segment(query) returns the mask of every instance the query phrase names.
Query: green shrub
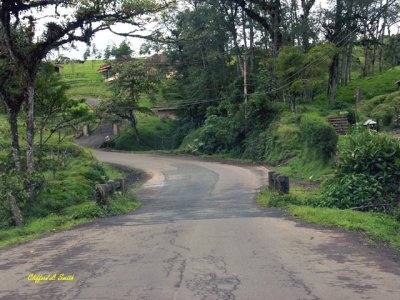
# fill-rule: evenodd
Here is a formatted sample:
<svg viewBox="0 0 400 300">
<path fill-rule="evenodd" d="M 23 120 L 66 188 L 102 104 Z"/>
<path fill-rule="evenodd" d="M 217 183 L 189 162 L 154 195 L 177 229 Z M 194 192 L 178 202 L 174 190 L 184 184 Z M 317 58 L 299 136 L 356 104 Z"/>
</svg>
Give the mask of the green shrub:
<svg viewBox="0 0 400 300">
<path fill-rule="evenodd" d="M 232 149 L 235 145 L 238 138 L 240 134 L 243 130 L 241 124 L 236 123 L 234 118 L 230 117 L 225 117 L 214 115 L 212 115 L 207 117 L 203 128 L 201 129 L 198 140 L 198 148 L 202 153 L 210 154 L 220 152 L 227 152 Z"/>
<path fill-rule="evenodd" d="M 330 207 L 335 207 L 343 209 L 358 207 L 366 207 L 372 203 L 377 201 L 382 195 L 382 187 L 376 178 L 368 174 L 358 173 L 360 174 L 345 174 L 336 177 L 332 180 L 326 182 L 323 186 L 323 197 L 321 197 L 317 206 Z"/>
<path fill-rule="evenodd" d="M 382 95 L 375 97 L 370 100 L 361 103 L 360 108 L 360 112 L 366 117 L 371 117 L 377 120 L 380 126 L 389 127 L 395 125 L 396 118 L 399 113 L 400 109 L 400 93 L 398 92 L 388 94 Z"/>
<path fill-rule="evenodd" d="M 334 156 L 337 147 L 338 137 L 333 127 L 323 118 L 312 115 L 305 115 L 301 117 L 300 126 L 301 138 L 305 143 L 307 148 L 315 150 L 320 157 L 324 160 L 328 160 Z"/>
<path fill-rule="evenodd" d="M 256 131 L 249 134 L 244 143 L 244 151 L 241 157 L 241 158 L 245 159 L 249 159 L 259 161 L 263 160 L 264 156 L 265 148 L 265 143 L 268 133 L 266 132 L 260 132 Z"/>
<path fill-rule="evenodd" d="M 398 142 L 387 136 L 360 128 L 347 137 L 346 141 L 340 148 L 338 157 L 337 170 L 333 179 L 325 184 L 322 190 L 323 196 L 319 204 L 326 206 L 339 208 L 362 207 L 366 209 L 371 209 L 392 212 L 400 206 L 400 146 Z"/>
</svg>

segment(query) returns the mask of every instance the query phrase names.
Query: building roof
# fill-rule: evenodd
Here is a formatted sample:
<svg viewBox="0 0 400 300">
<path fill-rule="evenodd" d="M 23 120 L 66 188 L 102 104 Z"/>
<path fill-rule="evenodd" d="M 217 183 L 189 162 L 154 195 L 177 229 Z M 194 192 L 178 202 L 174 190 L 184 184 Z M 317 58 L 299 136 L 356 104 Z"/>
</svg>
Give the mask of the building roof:
<svg viewBox="0 0 400 300">
<path fill-rule="evenodd" d="M 377 122 L 371 119 L 369 119 L 363 124 L 364 126 L 371 125 L 376 125 L 377 123 Z"/>
<path fill-rule="evenodd" d="M 105 65 L 101 65 L 97 71 L 100 73 L 106 72 L 107 71 L 111 69 L 112 68 L 111 64 L 103 64 Z"/>
</svg>

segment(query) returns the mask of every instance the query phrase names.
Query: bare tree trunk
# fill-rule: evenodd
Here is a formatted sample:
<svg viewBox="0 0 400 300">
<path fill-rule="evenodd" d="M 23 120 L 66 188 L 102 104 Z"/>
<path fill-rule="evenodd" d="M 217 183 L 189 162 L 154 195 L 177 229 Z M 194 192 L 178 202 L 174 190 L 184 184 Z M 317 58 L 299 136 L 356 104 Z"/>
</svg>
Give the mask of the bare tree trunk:
<svg viewBox="0 0 400 300">
<path fill-rule="evenodd" d="M 23 223 L 22 215 L 21 214 L 20 210 L 17 205 L 16 199 L 15 198 L 10 191 L 7 195 L 8 199 L 10 203 L 11 210 L 16 227 L 17 226 L 21 226 Z"/>
<path fill-rule="evenodd" d="M 9 120 L 11 132 L 12 142 L 12 153 L 14 161 L 15 169 L 17 172 L 21 171 L 20 152 L 19 142 L 18 125 L 18 113 L 13 111 L 10 110 L 12 109 L 8 109 L 9 113 Z"/>
<path fill-rule="evenodd" d="M 370 50 L 368 45 L 366 44 L 364 47 L 364 62 L 363 75 L 366 76 L 372 75 L 371 74 L 371 69 L 370 71 L 371 66 L 370 57 Z"/>
<path fill-rule="evenodd" d="M 383 66 L 384 60 L 383 51 L 385 46 L 384 43 L 384 38 L 387 21 L 387 9 L 385 9 L 384 18 L 383 17 L 383 22 L 380 34 L 380 41 L 379 58 L 379 72 L 382 73 L 383 71 Z"/>
<path fill-rule="evenodd" d="M 250 17 L 249 22 L 250 34 L 249 38 L 250 48 L 249 54 L 250 64 L 250 73 L 254 73 L 255 68 L 255 64 L 254 47 L 254 26 L 253 21 Z"/>
<path fill-rule="evenodd" d="M 135 116 L 134 113 L 130 112 L 129 115 L 129 121 L 131 126 L 134 130 L 136 137 L 136 139 L 138 143 L 140 142 L 140 138 L 139 133 L 137 127 L 137 121 Z"/>
<path fill-rule="evenodd" d="M 307 1 L 305 0 L 301 0 L 301 4 L 303 12 L 301 16 L 301 22 L 302 30 L 301 34 L 303 46 L 304 51 L 308 51 L 310 47 L 309 40 L 310 30 L 309 25 L 309 17 L 311 9 L 315 2 L 315 0 L 311 0 Z"/>
<path fill-rule="evenodd" d="M 375 70 L 376 54 L 378 46 L 377 42 L 374 42 L 373 53 L 372 51 L 371 62 L 371 75 L 374 75 L 375 74 Z"/>
<path fill-rule="evenodd" d="M 33 202 L 35 188 L 33 180 L 33 173 L 35 169 L 34 158 L 34 95 L 35 91 L 34 84 L 34 80 L 31 80 L 27 88 L 28 103 L 27 120 L 27 154 L 26 152 L 27 160 L 27 165 L 28 179 L 27 192 L 29 201 Z"/>
<path fill-rule="evenodd" d="M 346 77 L 347 59 L 348 58 L 347 51 L 347 47 L 346 45 L 342 47 L 342 55 L 341 72 L 341 85 L 344 86 L 346 81 Z"/>
<path fill-rule="evenodd" d="M 39 163 L 42 159 L 43 147 L 43 130 L 45 129 L 41 126 L 39 130 L 39 156 L 38 154 Z"/>
<path fill-rule="evenodd" d="M 352 58 L 353 46 L 351 42 L 348 47 L 349 47 L 348 51 L 347 52 L 347 63 L 345 73 L 346 73 L 345 84 L 346 86 L 351 80 L 351 74 Z"/>
<path fill-rule="evenodd" d="M 331 109 L 333 109 L 335 101 L 335 97 L 337 84 L 337 79 L 339 63 L 339 55 L 340 54 L 336 53 L 333 58 L 331 63 L 329 67 L 329 86 L 328 90 L 329 98 L 329 104 Z"/>
<path fill-rule="evenodd" d="M 296 114 L 297 114 L 296 98 L 295 95 L 291 95 L 290 98 L 290 103 L 291 111 Z"/>
</svg>

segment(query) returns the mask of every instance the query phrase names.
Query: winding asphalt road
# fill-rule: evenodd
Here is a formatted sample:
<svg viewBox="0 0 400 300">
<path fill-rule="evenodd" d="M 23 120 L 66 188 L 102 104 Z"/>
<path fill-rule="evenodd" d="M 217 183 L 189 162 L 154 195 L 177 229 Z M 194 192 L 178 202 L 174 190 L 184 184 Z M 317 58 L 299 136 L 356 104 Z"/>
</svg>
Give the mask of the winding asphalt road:
<svg viewBox="0 0 400 300">
<path fill-rule="evenodd" d="M 132 214 L 99 220 L 66 232 L 56 233 L 28 243 L 0 251 L 0 299 L 18 299 L 208 299 L 283 299 L 400 299 L 400 270 L 399 263 L 360 242 L 356 235 L 305 225 L 288 217 L 276 210 L 259 208 L 255 202 L 255 193 L 266 180 L 266 170 L 260 167 L 243 167 L 179 157 L 94 151 L 95 155 L 103 161 L 144 169 L 151 175 L 151 179 L 137 192 L 143 203 L 142 208 Z M 30 273 L 52 274 L 56 273 L 75 274 L 75 281 L 52 281 L 37 283 L 27 280 Z"/>
</svg>

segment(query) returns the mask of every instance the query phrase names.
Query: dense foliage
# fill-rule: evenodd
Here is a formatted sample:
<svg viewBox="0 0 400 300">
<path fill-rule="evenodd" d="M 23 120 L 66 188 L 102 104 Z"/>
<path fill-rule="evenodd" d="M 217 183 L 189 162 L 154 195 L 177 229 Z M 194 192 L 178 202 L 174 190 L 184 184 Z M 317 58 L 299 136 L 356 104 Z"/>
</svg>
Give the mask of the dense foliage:
<svg viewBox="0 0 400 300">
<path fill-rule="evenodd" d="M 342 208 L 359 208 L 365 210 L 373 210 L 390 212 L 394 212 L 400 208 L 400 144 L 392 138 L 372 131 L 364 130 L 358 130 L 346 138 L 346 142 L 340 148 L 338 156 L 337 170 L 335 176 L 324 185 L 323 193 L 319 205 Z"/>
<path fill-rule="evenodd" d="M 301 118 L 300 125 L 301 138 L 307 149 L 316 151 L 317 157 L 324 159 L 322 160 L 327 160 L 333 157 L 336 151 L 338 137 L 334 129 L 327 121 L 320 117 L 310 116 L 305 116 Z"/>
</svg>

